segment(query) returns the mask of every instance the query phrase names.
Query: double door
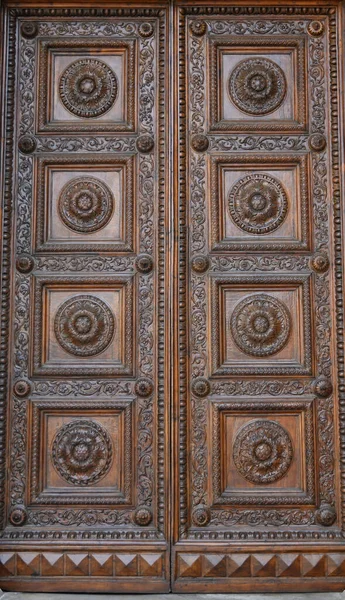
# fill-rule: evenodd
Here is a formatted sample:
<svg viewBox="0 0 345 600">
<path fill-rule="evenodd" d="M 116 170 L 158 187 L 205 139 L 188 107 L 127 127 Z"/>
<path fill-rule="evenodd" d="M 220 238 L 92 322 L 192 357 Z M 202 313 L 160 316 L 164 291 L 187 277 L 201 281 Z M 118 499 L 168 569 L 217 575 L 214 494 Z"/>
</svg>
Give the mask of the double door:
<svg viewBox="0 0 345 600">
<path fill-rule="evenodd" d="M 344 373 L 340 90 L 341 2 L 275 5 L 271 3 L 196 5 L 190 2 L 102 6 L 9 4 L 3 6 L 3 160 L 1 410 L 0 587 L 6 590 L 116 592 L 342 590 L 345 586 L 343 461 Z"/>
</svg>

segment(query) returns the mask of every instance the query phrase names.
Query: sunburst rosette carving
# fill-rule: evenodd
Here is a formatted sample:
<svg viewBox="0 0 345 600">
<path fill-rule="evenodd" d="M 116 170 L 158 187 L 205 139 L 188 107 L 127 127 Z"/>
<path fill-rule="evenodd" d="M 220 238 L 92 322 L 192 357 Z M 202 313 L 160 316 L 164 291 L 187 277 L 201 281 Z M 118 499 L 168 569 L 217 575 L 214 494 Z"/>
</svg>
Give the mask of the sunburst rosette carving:
<svg viewBox="0 0 345 600">
<path fill-rule="evenodd" d="M 278 299 L 267 294 L 256 294 L 245 298 L 236 305 L 230 319 L 230 327 L 233 339 L 239 349 L 247 355 L 261 357 L 273 355 L 280 351 L 287 344 L 291 331 L 291 316 L 286 306 Z"/>
<path fill-rule="evenodd" d="M 265 173 L 252 173 L 241 178 L 231 188 L 228 202 L 230 215 L 236 226 L 247 233 L 259 235 L 271 233 L 280 227 L 286 218 L 288 211 L 288 197 L 286 191 L 280 181 L 274 177 Z"/>
<path fill-rule="evenodd" d="M 118 83 L 116 75 L 110 67 L 104 62 L 95 58 L 85 58 L 74 61 L 66 68 L 60 77 L 59 88 L 60 98 L 65 108 L 73 115 L 82 118 L 96 118 L 101 116 L 108 112 L 115 103 L 118 93 Z"/>
<path fill-rule="evenodd" d="M 84 357 L 97 355 L 105 350 L 110 344 L 114 336 L 115 330 L 115 318 L 110 308 L 100 298 L 89 295 L 82 295 L 73 297 L 65 301 L 58 309 L 54 321 L 54 330 L 56 338 L 62 348 L 71 354 Z"/>
<path fill-rule="evenodd" d="M 112 193 L 106 184 L 97 178 L 84 176 L 73 179 L 64 186 L 60 194 L 58 204 L 59 215 L 64 224 L 70 229 L 78 233 L 88 234 L 98 231 L 107 225 L 112 216 L 114 208 L 114 198 Z"/>
<path fill-rule="evenodd" d="M 141 506 L 136 509 L 133 515 L 133 519 L 135 523 L 139 526 L 148 526 L 152 521 L 152 517 L 153 519 L 152 513 L 150 509 L 144 506 Z"/>
<path fill-rule="evenodd" d="M 76 420 L 62 426 L 58 431 L 53 441 L 51 454 L 54 467 L 61 477 L 70 484 L 83 486 L 92 485 L 101 480 L 108 472 L 112 463 L 113 457 L 113 448 L 111 439 L 108 433 L 103 426 L 96 422 L 84 420 Z"/>
<path fill-rule="evenodd" d="M 265 420 L 255 420 L 243 426 L 236 435 L 233 447 L 233 455 L 234 463 L 239 473 L 246 479 L 252 483 L 256 484 L 263 485 L 275 482 L 284 477 L 291 465 L 293 457 L 293 445 L 289 434 L 281 425 L 273 421 Z"/>
<path fill-rule="evenodd" d="M 229 83 L 229 91 L 230 97 L 234 105 L 242 112 L 255 116 L 266 115 L 278 109 L 285 99 L 287 89 L 287 85 L 284 73 L 278 64 L 268 58 L 258 57 L 253 57 L 242 60 L 238 63 L 230 74 Z"/>
</svg>

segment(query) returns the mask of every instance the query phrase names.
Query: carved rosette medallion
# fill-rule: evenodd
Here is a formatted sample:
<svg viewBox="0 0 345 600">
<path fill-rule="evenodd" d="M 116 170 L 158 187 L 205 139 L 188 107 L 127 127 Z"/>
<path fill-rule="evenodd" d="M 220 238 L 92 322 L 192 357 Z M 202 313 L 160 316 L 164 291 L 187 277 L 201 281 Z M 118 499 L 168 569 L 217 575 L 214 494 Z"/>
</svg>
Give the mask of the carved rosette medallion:
<svg viewBox="0 0 345 600">
<path fill-rule="evenodd" d="M 276 63 L 269 59 L 260 57 L 255 57 L 243 60 L 238 63 L 233 70 L 230 76 L 229 83 L 229 93 L 232 101 L 238 109 L 245 113 L 253 115 L 264 115 L 275 111 L 282 103 L 286 95 L 287 84 L 283 71 Z"/>
<path fill-rule="evenodd" d="M 332 382 L 328 378 L 324 377 L 321 376 L 315 380 L 313 385 L 313 389 L 316 395 L 322 398 L 326 398 L 331 395 L 333 391 L 333 387 Z"/>
<path fill-rule="evenodd" d="M 209 141 L 207 136 L 203 134 L 195 134 L 192 138 L 191 143 L 193 150 L 200 153 L 204 152 L 208 149 L 209 145 Z"/>
<path fill-rule="evenodd" d="M 325 30 L 324 24 L 320 21 L 310 21 L 307 27 L 307 30 L 310 35 L 314 37 L 319 37 L 323 35 Z"/>
<path fill-rule="evenodd" d="M 315 133 L 310 136 L 308 143 L 311 150 L 317 152 L 321 152 L 326 149 L 327 142 L 325 136 L 319 133 Z"/>
<path fill-rule="evenodd" d="M 9 516 L 10 523 L 14 526 L 23 526 L 25 523 L 27 519 L 27 512 L 24 507 L 15 507 L 11 512 Z"/>
<path fill-rule="evenodd" d="M 59 86 L 60 98 L 65 108 L 74 115 L 83 118 L 95 118 L 104 114 L 110 110 L 116 100 L 118 91 L 118 85 L 116 76 L 110 67 L 101 60 L 93 58 L 84 58 L 74 62 L 67 67 L 61 76 Z"/>
<path fill-rule="evenodd" d="M 145 153 L 143 154 L 149 153 L 153 150 L 154 146 L 154 139 L 149 134 L 145 134 L 140 136 L 139 136 L 136 142 L 136 144 L 137 150 L 141 153 Z"/>
<path fill-rule="evenodd" d="M 285 345 L 289 339 L 291 328 L 291 318 L 288 310 L 282 302 L 275 298 L 265 294 L 259 294 L 246 297 L 235 306 L 230 321 L 231 332 L 234 341 L 240 350 L 249 355 L 254 356 L 270 356 L 280 351 Z"/>
<path fill-rule="evenodd" d="M 22 254 L 17 256 L 16 263 L 16 267 L 18 271 L 24 274 L 26 274 L 30 273 L 33 269 L 35 264 L 32 256 L 27 254 Z"/>
<path fill-rule="evenodd" d="M 136 383 L 135 386 L 135 391 L 137 395 L 143 397 L 147 397 L 151 395 L 153 391 L 154 388 L 152 380 L 151 380 L 147 378 L 139 378 Z"/>
<path fill-rule="evenodd" d="M 327 255 L 323 253 L 317 253 L 312 257 L 311 261 L 311 265 L 314 271 L 318 273 L 322 273 L 326 272 L 329 268 L 330 264 L 329 259 Z"/>
<path fill-rule="evenodd" d="M 115 328 L 115 319 L 109 307 L 101 300 L 97 297 L 86 295 L 81 295 L 70 298 L 60 306 L 56 314 L 54 322 L 54 329 L 57 340 L 64 350 L 74 355 L 83 357 L 96 355 L 104 351 L 109 345 L 113 339 Z"/>
<path fill-rule="evenodd" d="M 67 227 L 76 232 L 85 234 L 97 231 L 104 227 L 109 221 L 113 213 L 114 205 L 114 198 L 109 188 L 104 182 L 92 177 L 80 177 L 72 180 L 65 185 L 62 190 L 59 199 L 58 208 L 60 217 Z"/>
<path fill-rule="evenodd" d="M 154 28 L 152 24 L 148 22 L 144 22 L 139 25 L 138 30 L 139 35 L 144 38 L 147 38 L 152 36 L 154 32 Z"/>
<path fill-rule="evenodd" d="M 208 257 L 203 255 L 196 255 L 192 260 L 192 269 L 197 273 L 204 273 L 208 270 L 210 265 L 210 261 Z"/>
<path fill-rule="evenodd" d="M 194 510 L 192 514 L 192 520 L 194 525 L 198 527 L 203 527 L 208 525 L 210 521 L 211 517 L 210 511 L 208 507 L 207 506 L 199 505 Z"/>
<path fill-rule="evenodd" d="M 244 478 L 253 483 L 258 484 L 266 484 L 278 481 L 285 475 L 290 467 L 293 456 L 293 447 L 289 434 L 282 426 L 275 422 L 264 420 L 257 420 L 249 423 L 241 428 L 236 436 L 233 447 L 233 455 L 234 463 L 238 471 Z"/>
<path fill-rule="evenodd" d="M 36 140 L 33 136 L 29 135 L 25 135 L 21 137 L 20 138 L 18 142 L 18 147 L 20 151 L 24 154 L 30 154 L 34 152 L 37 146 L 37 144 Z"/>
<path fill-rule="evenodd" d="M 28 39 L 32 39 L 37 36 L 38 32 L 38 24 L 33 21 L 26 21 L 22 23 L 21 28 L 21 32 L 22 36 Z"/>
<path fill-rule="evenodd" d="M 275 178 L 270 175 L 263 173 L 253 173 L 242 178 L 234 184 L 230 191 L 229 198 L 229 209 L 230 215 L 237 227 L 246 232 L 253 234 L 266 234 L 276 230 L 282 224 L 286 217 L 288 210 L 288 200 L 286 192 L 282 184 Z"/>
<path fill-rule="evenodd" d="M 192 390 L 195 395 L 199 397 L 205 397 L 210 393 L 211 389 L 211 387 L 209 381 L 205 378 L 202 377 L 195 379 L 192 384 Z"/>
<path fill-rule="evenodd" d="M 336 519 L 336 513 L 335 508 L 328 504 L 322 504 L 316 513 L 316 522 L 323 526 L 332 526 Z"/>
<path fill-rule="evenodd" d="M 17 397 L 22 398 L 26 397 L 30 394 L 31 390 L 31 385 L 29 381 L 25 380 L 20 380 L 16 381 L 13 387 L 14 392 Z"/>
<path fill-rule="evenodd" d="M 151 256 L 147 254 L 142 254 L 137 256 L 136 263 L 136 267 L 139 272 L 143 274 L 147 274 L 151 272 L 153 268 L 154 265 L 153 260 Z"/>
<path fill-rule="evenodd" d="M 190 24 L 190 30 L 192 34 L 199 37 L 200 36 L 204 36 L 207 31 L 207 25 L 205 21 L 201 20 L 193 20 Z"/>
<path fill-rule="evenodd" d="M 61 477 L 66 481 L 74 485 L 84 486 L 94 484 L 104 477 L 108 472 L 112 462 L 113 452 L 112 442 L 108 433 L 99 423 L 83 420 L 76 420 L 62 426 L 58 431 L 53 441 L 52 448 L 52 459 L 54 467 Z"/>
<path fill-rule="evenodd" d="M 146 507 L 139 507 L 134 513 L 133 518 L 135 523 L 140 526 L 146 526 L 150 524 L 152 520 L 152 512 Z"/>
</svg>

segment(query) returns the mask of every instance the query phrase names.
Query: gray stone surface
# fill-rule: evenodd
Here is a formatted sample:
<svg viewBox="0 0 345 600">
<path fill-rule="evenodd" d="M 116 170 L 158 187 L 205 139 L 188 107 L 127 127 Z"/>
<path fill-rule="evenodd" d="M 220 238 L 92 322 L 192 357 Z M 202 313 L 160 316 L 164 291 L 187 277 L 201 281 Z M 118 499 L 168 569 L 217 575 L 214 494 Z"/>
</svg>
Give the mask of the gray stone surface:
<svg viewBox="0 0 345 600">
<path fill-rule="evenodd" d="M 0 596 L 0 600 L 345 600 L 345 592 L 341 593 L 303 593 L 281 594 L 154 594 L 128 595 L 121 594 L 117 595 L 111 594 L 103 595 L 97 594 L 74 594 L 52 593 L 17 593 L 5 592 Z"/>
</svg>

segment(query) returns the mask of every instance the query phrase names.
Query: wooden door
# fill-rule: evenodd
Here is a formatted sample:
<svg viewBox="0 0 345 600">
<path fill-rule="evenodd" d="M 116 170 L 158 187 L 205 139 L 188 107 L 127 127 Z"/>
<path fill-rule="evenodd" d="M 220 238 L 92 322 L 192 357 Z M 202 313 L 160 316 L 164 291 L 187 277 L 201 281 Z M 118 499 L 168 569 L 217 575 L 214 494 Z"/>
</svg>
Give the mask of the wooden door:
<svg viewBox="0 0 345 600">
<path fill-rule="evenodd" d="M 179 425 L 175 439 L 179 441 L 176 512 L 173 573 L 176 591 L 287 591 L 344 589 L 345 561 L 342 530 L 344 490 L 340 485 L 339 461 L 345 448 L 339 445 L 339 422 L 344 398 L 341 227 L 340 215 L 337 45 L 339 41 L 338 7 L 322 3 L 282 4 L 255 2 L 251 7 L 226 2 L 201 5 L 185 3 L 178 10 L 179 126 L 178 141 L 180 150 L 176 183 L 180 201 L 180 290 L 175 302 L 179 307 L 179 348 L 176 353 L 180 369 L 180 388 L 175 407 Z"/>
<path fill-rule="evenodd" d="M 163 591 L 168 589 L 167 514 L 169 500 L 166 455 L 169 370 L 165 368 L 166 321 L 165 250 L 165 110 L 169 103 L 165 86 L 166 40 L 166 11 L 155 8 L 115 8 L 10 8 L 6 16 L 6 141 L 3 270 L 3 367 L 7 369 L 8 420 L 4 422 L 8 445 L 2 461 L 1 516 L 2 521 L 0 583 L 3 589 L 100 591 L 131 590 Z"/>
<path fill-rule="evenodd" d="M 191 592 L 341 590 L 345 588 L 344 517 L 344 411 L 342 186 L 341 67 L 339 57 L 342 3 L 316 1 L 276 6 L 273 1 L 245 3 L 175 1 L 122 3 L 108 0 L 98 7 L 90 2 L 8 2 L 3 6 L 2 229 L 0 529 L 0 587 L 6 590 L 115 592 Z"/>
</svg>

